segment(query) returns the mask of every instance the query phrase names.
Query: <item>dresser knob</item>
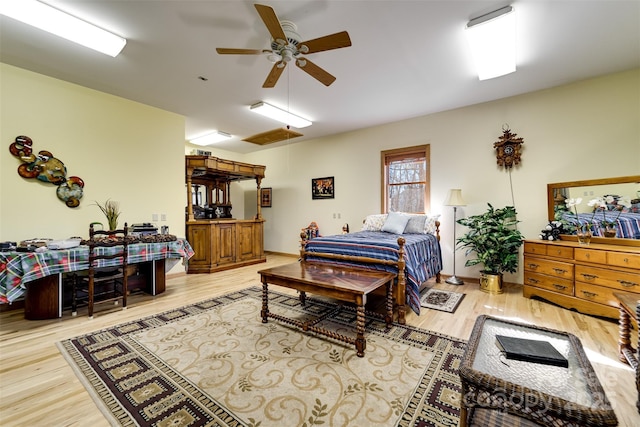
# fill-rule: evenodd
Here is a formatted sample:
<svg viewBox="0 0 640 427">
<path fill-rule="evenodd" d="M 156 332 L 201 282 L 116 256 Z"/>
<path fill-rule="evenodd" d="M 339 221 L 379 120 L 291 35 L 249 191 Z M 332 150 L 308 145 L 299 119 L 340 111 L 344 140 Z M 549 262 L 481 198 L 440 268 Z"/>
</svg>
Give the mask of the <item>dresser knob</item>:
<svg viewBox="0 0 640 427">
<path fill-rule="evenodd" d="M 623 261 L 625 263 L 629 263 L 629 259 L 628 258 L 624 258 Z"/>
<path fill-rule="evenodd" d="M 539 267 L 539 265 L 531 263 L 529 263 L 528 266 L 530 269 L 535 270 Z"/>
<path fill-rule="evenodd" d="M 584 291 L 581 292 L 583 293 L 585 297 L 589 298 L 593 298 L 598 295 L 595 293 Z"/>
<path fill-rule="evenodd" d="M 565 290 L 566 288 L 566 286 L 557 284 L 553 284 L 554 288 L 556 288 L 558 290 Z"/>
<path fill-rule="evenodd" d="M 597 278 L 599 276 L 589 274 L 585 274 L 583 273 L 582 275 L 585 280 L 593 280 Z"/>
<path fill-rule="evenodd" d="M 567 273 L 567 270 L 562 269 L 558 268 L 554 268 L 553 270 L 558 274 L 563 274 Z"/>
<path fill-rule="evenodd" d="M 539 281 L 533 278 L 529 278 L 526 280 L 530 283 L 537 284 L 539 283 Z"/>
</svg>

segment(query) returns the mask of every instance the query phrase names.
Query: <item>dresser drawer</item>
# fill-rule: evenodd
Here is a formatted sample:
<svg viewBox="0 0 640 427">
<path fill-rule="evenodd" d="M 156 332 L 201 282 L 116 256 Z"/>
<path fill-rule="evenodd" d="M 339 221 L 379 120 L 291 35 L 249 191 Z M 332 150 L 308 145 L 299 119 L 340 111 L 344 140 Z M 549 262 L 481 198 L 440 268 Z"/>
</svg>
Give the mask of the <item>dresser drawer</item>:
<svg viewBox="0 0 640 427">
<path fill-rule="evenodd" d="M 608 252 L 608 264 L 610 265 L 631 268 L 640 269 L 640 254 L 635 254 L 620 252 Z M 637 276 L 640 276 L 640 272 L 638 272 Z"/>
<path fill-rule="evenodd" d="M 568 295 L 573 295 L 573 281 L 570 279 L 564 279 L 531 272 L 525 270 L 524 277 L 524 284 L 553 291 L 556 292 Z"/>
<path fill-rule="evenodd" d="M 527 254 L 531 254 L 546 255 L 546 245 L 539 243 L 535 243 L 525 242 L 524 247 L 524 253 Z"/>
<path fill-rule="evenodd" d="M 527 271 L 543 274 L 565 279 L 573 280 L 574 276 L 574 265 L 572 264 L 562 262 L 531 257 L 527 257 L 524 262 L 524 269 Z"/>
<path fill-rule="evenodd" d="M 583 282 L 576 281 L 575 286 L 575 296 L 579 298 L 606 305 L 616 307 L 618 306 L 618 301 L 613 294 L 616 290 L 611 288 L 582 283 Z"/>
<path fill-rule="evenodd" d="M 574 249 L 571 247 L 558 246 L 548 245 L 540 243 L 535 243 L 525 242 L 524 249 L 524 254 L 531 254 L 544 255 L 567 259 L 573 259 L 574 253 Z"/>
<path fill-rule="evenodd" d="M 612 269 L 592 267 L 589 266 L 577 265 L 575 271 L 575 277 L 576 281 L 580 281 L 589 284 L 603 286 L 617 290 L 623 290 L 629 292 L 640 292 L 640 274 L 617 271 Z"/>
<path fill-rule="evenodd" d="M 606 251 L 577 248 L 576 247 L 575 254 L 575 260 L 578 261 L 598 263 L 603 264 L 607 264 L 607 253 Z"/>
<path fill-rule="evenodd" d="M 547 246 L 547 256 L 550 256 L 560 258 L 569 259 L 573 259 L 574 255 L 574 250 L 572 247 L 556 246 Z"/>
</svg>

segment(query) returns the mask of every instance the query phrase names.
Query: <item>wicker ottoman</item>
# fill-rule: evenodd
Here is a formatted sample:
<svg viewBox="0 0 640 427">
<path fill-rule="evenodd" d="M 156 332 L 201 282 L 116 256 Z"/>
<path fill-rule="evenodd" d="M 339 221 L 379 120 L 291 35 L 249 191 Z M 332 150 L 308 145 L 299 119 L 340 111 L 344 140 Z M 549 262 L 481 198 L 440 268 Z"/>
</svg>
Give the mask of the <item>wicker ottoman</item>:
<svg viewBox="0 0 640 427">
<path fill-rule="evenodd" d="M 474 425 L 491 426 L 532 425 L 575 426 L 587 426 L 598 427 L 619 425 L 616 416 L 593 369 L 577 337 L 568 333 L 511 322 L 483 315 L 478 317 L 473 330 L 459 370 L 462 386 L 460 426 Z M 550 342 L 569 362 L 569 368 L 515 360 L 506 359 L 496 344 L 496 335 L 504 335 Z"/>
</svg>

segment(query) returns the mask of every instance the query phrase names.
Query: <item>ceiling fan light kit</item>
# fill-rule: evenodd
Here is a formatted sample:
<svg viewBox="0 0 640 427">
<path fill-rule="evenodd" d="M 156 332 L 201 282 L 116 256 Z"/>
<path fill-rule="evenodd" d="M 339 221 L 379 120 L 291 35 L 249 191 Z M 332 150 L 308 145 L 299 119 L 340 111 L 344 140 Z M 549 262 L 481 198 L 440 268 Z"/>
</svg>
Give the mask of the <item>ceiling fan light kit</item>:
<svg viewBox="0 0 640 427">
<path fill-rule="evenodd" d="M 120 53 L 126 44 L 127 40 L 80 19 L 38 1 L 32 0 L 21 0 L 19 1 L 0 1 L 0 14 L 22 22 L 42 30 L 110 56 L 115 57 Z"/>
<path fill-rule="evenodd" d="M 485 80 L 508 74 L 516 71 L 516 23 L 515 12 L 512 6 L 507 6 L 470 20 L 466 26 L 465 33 L 477 68 L 479 80 Z"/>
<path fill-rule="evenodd" d="M 281 122 L 296 128 L 302 128 L 312 125 L 311 121 L 279 108 L 265 102 L 259 102 L 250 106 L 250 110 L 264 116 Z"/>
<path fill-rule="evenodd" d="M 309 54 L 352 46 L 349 34 L 345 31 L 306 41 L 301 41 L 301 37 L 297 32 L 297 26 L 291 21 L 279 20 L 274 10 L 270 6 L 255 4 L 255 7 L 271 36 L 271 50 L 216 48 L 217 54 L 232 54 L 251 55 L 267 53 L 267 58 L 273 65 L 262 87 L 267 88 L 274 87 L 287 64 L 295 59 L 296 66 L 326 86 L 330 86 L 336 79 L 335 77 L 322 68 L 299 55 Z"/>
<path fill-rule="evenodd" d="M 205 146 L 210 145 L 230 139 L 233 136 L 225 132 L 220 131 L 216 131 L 211 133 L 206 134 L 190 139 L 189 142 L 196 145 Z"/>
</svg>

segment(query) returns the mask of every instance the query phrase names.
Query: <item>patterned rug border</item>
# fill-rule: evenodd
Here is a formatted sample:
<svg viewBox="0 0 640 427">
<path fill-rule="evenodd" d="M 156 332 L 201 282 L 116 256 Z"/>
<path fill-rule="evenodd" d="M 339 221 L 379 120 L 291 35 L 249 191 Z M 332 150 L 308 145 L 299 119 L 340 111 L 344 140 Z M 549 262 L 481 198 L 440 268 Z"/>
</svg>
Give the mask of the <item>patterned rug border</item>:
<svg viewBox="0 0 640 427">
<path fill-rule="evenodd" d="M 113 408 L 114 399 L 110 393 L 110 385 L 98 376 L 85 358 L 87 353 L 82 348 L 91 339 L 94 346 L 99 346 L 101 340 L 107 341 L 115 339 L 126 340 L 128 345 L 135 345 L 133 340 L 127 340 L 128 336 L 142 331 L 160 327 L 167 323 L 195 316 L 218 306 L 225 305 L 248 297 L 261 299 L 263 290 L 259 287 L 250 287 L 244 290 L 231 292 L 202 301 L 132 321 L 105 328 L 56 343 L 59 350 L 101 411 L 112 425 L 139 425 L 119 401 Z M 399 339 L 407 344 L 422 348 L 428 348 L 434 353 L 434 357 L 427 370 L 431 379 L 437 370 L 446 370 L 450 381 L 447 385 L 459 391 L 459 382 L 456 383 L 457 367 L 466 346 L 466 341 L 448 335 L 411 326 L 394 324 L 388 329 L 382 320 L 367 317 L 366 326 L 366 334 L 376 334 L 388 339 Z M 256 425 L 260 424 L 246 424 L 199 390 L 197 386 L 175 372 L 171 379 L 179 384 L 180 389 L 197 396 L 196 403 L 201 404 L 205 401 L 205 410 L 213 414 L 213 425 L 224 426 Z M 424 382 L 426 375 L 420 383 L 416 385 L 415 394 L 409 401 L 397 426 L 413 425 L 422 427 L 446 425 L 456 426 L 448 423 L 433 424 L 429 413 L 415 414 L 419 410 L 426 410 L 427 403 L 422 404 L 428 391 Z M 162 374 L 166 374 L 173 369 L 145 349 L 136 348 L 159 365 L 163 365 Z M 280 300 L 291 300 L 294 296 L 270 290 L 270 301 L 276 303 Z M 336 305 L 331 302 L 311 297 L 307 301 L 327 307 Z M 331 320 L 349 327 L 354 325 L 337 319 Z M 105 403 L 105 397 L 111 398 L 112 408 Z M 413 418 L 414 424 L 408 424 Z M 92 375 L 87 378 L 87 371 Z M 347 307 L 346 310 L 356 311 Z"/>
<path fill-rule="evenodd" d="M 464 298 L 466 294 L 461 292 L 440 289 L 428 288 L 420 297 L 420 301 L 421 307 L 450 313 L 454 313 Z M 444 293 L 452 295 L 455 295 L 456 299 L 453 305 L 449 306 L 445 305 L 436 305 L 425 302 L 431 292 L 435 292 Z"/>
</svg>

